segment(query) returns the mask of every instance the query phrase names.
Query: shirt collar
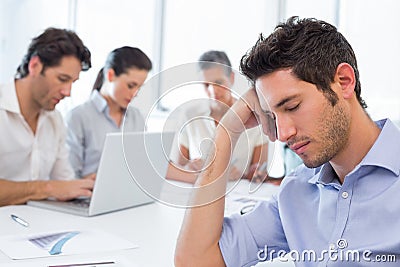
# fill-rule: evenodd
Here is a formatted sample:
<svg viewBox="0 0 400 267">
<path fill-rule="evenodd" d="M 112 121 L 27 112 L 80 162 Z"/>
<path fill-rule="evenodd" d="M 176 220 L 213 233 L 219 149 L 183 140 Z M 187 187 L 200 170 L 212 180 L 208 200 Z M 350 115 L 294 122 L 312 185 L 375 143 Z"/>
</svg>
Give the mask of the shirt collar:
<svg viewBox="0 0 400 267">
<path fill-rule="evenodd" d="M 107 102 L 101 94 L 97 90 L 93 90 L 91 94 L 90 99 L 93 104 L 98 112 L 104 112 L 108 106 L 107 103 Z"/>
<path fill-rule="evenodd" d="M 331 165 L 329 162 L 328 162 L 315 169 L 315 175 L 308 180 L 309 183 L 314 184 L 330 185 L 338 189 L 341 186 L 336 174 Z"/>
<path fill-rule="evenodd" d="M 400 162 L 397 157 L 400 150 L 400 142 L 398 141 L 400 137 L 400 131 L 393 123 L 390 119 L 383 119 L 385 120 L 376 121 L 377 126 L 382 129 L 377 139 L 367 154 L 360 163 L 359 166 L 373 166 L 385 168 L 393 172 L 397 176 L 399 176 L 400 170 Z M 315 169 L 315 175 L 308 180 L 309 183 L 316 184 L 331 185 L 335 187 L 340 186 L 335 173 L 330 163 L 328 162 Z"/>
<path fill-rule="evenodd" d="M 400 131 L 393 123 L 390 119 L 386 119 L 375 122 L 382 130 L 374 144 L 370 150 L 361 162 L 360 165 L 369 166 L 375 166 L 385 168 L 391 171 L 396 175 L 399 176 L 400 172 L 400 162 L 398 158 L 400 149 Z"/>
<path fill-rule="evenodd" d="M 1 87 L 0 88 L 0 109 L 3 109 L 7 111 L 19 114 L 21 114 L 18 99 L 16 94 L 15 81 L 5 84 Z"/>
</svg>

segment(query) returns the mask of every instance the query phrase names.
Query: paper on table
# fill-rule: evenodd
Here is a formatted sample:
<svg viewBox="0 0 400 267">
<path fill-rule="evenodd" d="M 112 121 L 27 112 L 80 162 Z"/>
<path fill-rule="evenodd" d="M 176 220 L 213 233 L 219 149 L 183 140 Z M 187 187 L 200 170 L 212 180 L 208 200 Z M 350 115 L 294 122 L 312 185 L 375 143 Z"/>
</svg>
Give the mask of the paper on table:
<svg viewBox="0 0 400 267">
<path fill-rule="evenodd" d="M 0 237 L 0 250 L 12 259 L 23 259 L 45 257 L 60 255 L 70 255 L 104 251 L 128 249 L 137 248 L 138 246 L 127 240 L 106 232 L 98 230 L 77 230 L 76 229 L 66 231 L 38 233 L 28 235 L 10 236 L 6 236 Z"/>
</svg>

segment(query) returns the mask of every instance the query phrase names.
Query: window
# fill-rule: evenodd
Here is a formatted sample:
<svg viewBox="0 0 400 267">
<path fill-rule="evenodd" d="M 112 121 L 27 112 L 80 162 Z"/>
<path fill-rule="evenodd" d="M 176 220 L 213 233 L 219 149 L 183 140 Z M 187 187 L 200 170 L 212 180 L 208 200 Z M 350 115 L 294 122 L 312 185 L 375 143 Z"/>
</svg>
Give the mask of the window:
<svg viewBox="0 0 400 267">
<path fill-rule="evenodd" d="M 163 69 L 166 69 L 183 64 L 196 62 L 201 54 L 209 50 L 221 50 L 226 52 L 232 64 L 233 69 L 238 70 L 240 59 L 251 46 L 254 45 L 260 33 L 270 33 L 277 22 L 277 13 L 278 1 L 274 1 L 254 0 L 250 2 L 242 1 L 223 0 L 219 1 L 208 0 L 200 1 L 193 1 L 175 0 L 177 1 L 166 1 L 165 19 L 163 57 Z M 191 98 L 203 95 L 203 88 L 200 86 L 186 86 L 181 90 L 177 90 L 177 94 L 169 96 L 161 101 L 162 106 L 171 110 L 175 107 Z M 248 88 L 238 88 L 243 93 Z M 164 92 L 171 88 L 163 88 Z"/>
<path fill-rule="evenodd" d="M 397 78 L 400 72 L 400 66 L 398 63 L 400 60 L 400 36 L 396 31 L 400 26 L 400 22 L 398 18 L 398 10 L 400 10 L 400 2 L 395 0 L 368 1 L 356 0 L 351 1 L 342 1 L 341 18 L 340 28 L 351 44 L 357 55 L 362 91 L 361 95 L 369 106 L 367 110 L 373 119 L 380 119 L 388 117 L 396 121 L 400 127 L 400 92 Z"/>
<path fill-rule="evenodd" d="M 28 45 L 33 37 L 39 34 L 45 29 L 52 26 L 55 27 L 68 28 L 69 20 L 68 14 L 69 6 L 69 0 L 63 0 L 56 1 L 48 0 L 23 0 L 15 1 L 10 0 L 6 1 L 0 1 L 0 82 L 7 82 L 13 77 L 27 50 Z M 64 10 L 64 12 L 49 12 L 49 10 Z"/>
<path fill-rule="evenodd" d="M 367 110 L 373 119 L 388 117 L 400 122 L 400 94 L 396 78 L 400 71 L 400 67 L 397 63 L 400 59 L 400 38 L 395 29 L 399 28 L 400 22 L 397 18 L 397 12 L 400 8 L 400 2 L 396 0 L 355 0 L 351 1 L 337 0 L 320 1 L 316 0 L 254 0 L 250 1 L 230 0 L 213 1 L 157 0 L 142 1 L 138 0 L 57 0 L 1 0 L 0 8 L 0 82 L 6 82 L 12 77 L 26 50 L 31 38 L 51 26 L 74 29 L 92 52 L 93 67 L 87 72 L 81 73 L 80 78 L 73 86 L 72 97 L 64 100 L 56 107 L 64 112 L 86 100 L 90 94 L 92 85 L 99 70 L 103 65 L 107 54 L 113 49 L 125 45 L 138 46 L 152 59 L 155 66 L 161 65 L 162 70 L 196 61 L 203 52 L 211 49 L 224 50 L 230 58 L 234 69 L 238 70 L 240 58 L 255 42 L 261 32 L 267 35 L 272 31 L 277 22 L 293 15 L 323 19 L 337 26 L 353 46 L 357 56 L 362 86 L 362 95 L 369 107 Z M 199 86 L 185 87 L 185 92 L 165 99 L 161 102 L 161 106 L 170 110 L 188 99 L 202 95 L 202 90 Z M 146 114 L 159 97 L 167 88 L 156 87 L 149 90 L 142 90 L 138 99 L 133 102 Z M 157 11 L 161 6 L 164 12 L 162 17 Z M 158 116 L 164 117 L 167 113 L 158 111 Z M 239 88 L 240 94 L 247 88 Z M 157 59 L 161 52 L 161 60 Z M 155 74 L 154 70 L 149 77 Z"/>
<path fill-rule="evenodd" d="M 114 49 L 123 46 L 131 46 L 140 48 L 145 53 L 153 60 L 154 24 L 155 18 L 154 14 L 155 8 L 155 0 L 144 1 L 136 0 L 97 0 L 95 1 L 85 0 L 76 1 L 74 22 L 75 26 L 75 30 L 90 50 L 92 55 L 92 67 L 89 71 L 80 73 L 80 79 L 74 83 L 71 97 L 62 101 L 57 109 L 62 109 L 63 113 L 88 99 L 92 90 L 92 86 L 96 78 L 99 71 L 104 65 L 108 53 Z M 150 94 L 149 97 L 155 97 Z"/>
</svg>

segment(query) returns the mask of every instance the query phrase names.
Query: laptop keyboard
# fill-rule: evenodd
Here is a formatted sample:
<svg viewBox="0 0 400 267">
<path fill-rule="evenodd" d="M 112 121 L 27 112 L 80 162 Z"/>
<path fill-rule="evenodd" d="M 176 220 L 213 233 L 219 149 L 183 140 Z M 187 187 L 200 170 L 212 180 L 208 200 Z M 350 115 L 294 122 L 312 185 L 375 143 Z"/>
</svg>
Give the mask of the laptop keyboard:
<svg viewBox="0 0 400 267">
<path fill-rule="evenodd" d="M 85 198 L 81 199 L 75 199 L 65 202 L 67 204 L 71 206 L 77 207 L 76 206 L 84 208 L 88 208 L 90 204 L 90 198 Z"/>
</svg>

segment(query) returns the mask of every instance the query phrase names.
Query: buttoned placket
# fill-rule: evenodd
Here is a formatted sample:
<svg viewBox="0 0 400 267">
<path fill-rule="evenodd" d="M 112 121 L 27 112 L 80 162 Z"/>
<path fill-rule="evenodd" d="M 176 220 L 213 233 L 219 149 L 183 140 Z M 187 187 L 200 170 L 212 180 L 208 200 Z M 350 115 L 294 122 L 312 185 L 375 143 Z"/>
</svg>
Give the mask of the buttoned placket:
<svg viewBox="0 0 400 267">
<path fill-rule="evenodd" d="M 39 180 L 40 178 L 40 174 L 41 164 L 40 159 L 41 161 L 41 149 L 39 143 L 38 134 L 42 125 L 43 121 L 43 117 L 46 116 L 41 112 L 39 115 L 36 131 L 35 135 L 30 127 L 29 128 L 29 129 L 33 139 L 32 141 L 32 145 L 31 166 L 31 180 Z"/>
<path fill-rule="evenodd" d="M 336 221 L 334 229 L 330 241 L 329 239 L 328 249 L 337 252 L 336 256 L 341 254 L 339 250 L 345 250 L 349 244 L 351 247 L 351 241 L 347 240 L 345 236 L 343 236 L 349 217 L 350 210 L 351 206 L 351 202 L 353 197 L 353 191 L 354 185 L 357 180 L 357 178 L 361 176 L 362 172 L 362 168 L 357 167 L 356 169 L 346 176 L 342 185 L 338 187 Z M 330 260 L 332 259 L 328 258 L 327 265 Z M 337 260 L 340 261 L 340 259 Z"/>
<path fill-rule="evenodd" d="M 26 131 L 32 147 L 30 158 L 30 179 L 33 180 L 37 180 L 39 176 L 40 170 L 40 157 L 39 146 L 38 141 L 35 134 L 33 132 L 29 125 L 26 121 L 22 114 L 19 114 L 19 118 L 21 121 Z M 39 129 L 39 121 L 38 123 L 37 130 Z"/>
<path fill-rule="evenodd" d="M 103 112 L 106 118 L 113 126 L 116 130 L 120 130 L 123 124 L 124 123 L 121 123 L 121 127 L 118 126 L 114 120 L 110 115 L 110 111 L 108 105 L 104 110 Z"/>
</svg>

